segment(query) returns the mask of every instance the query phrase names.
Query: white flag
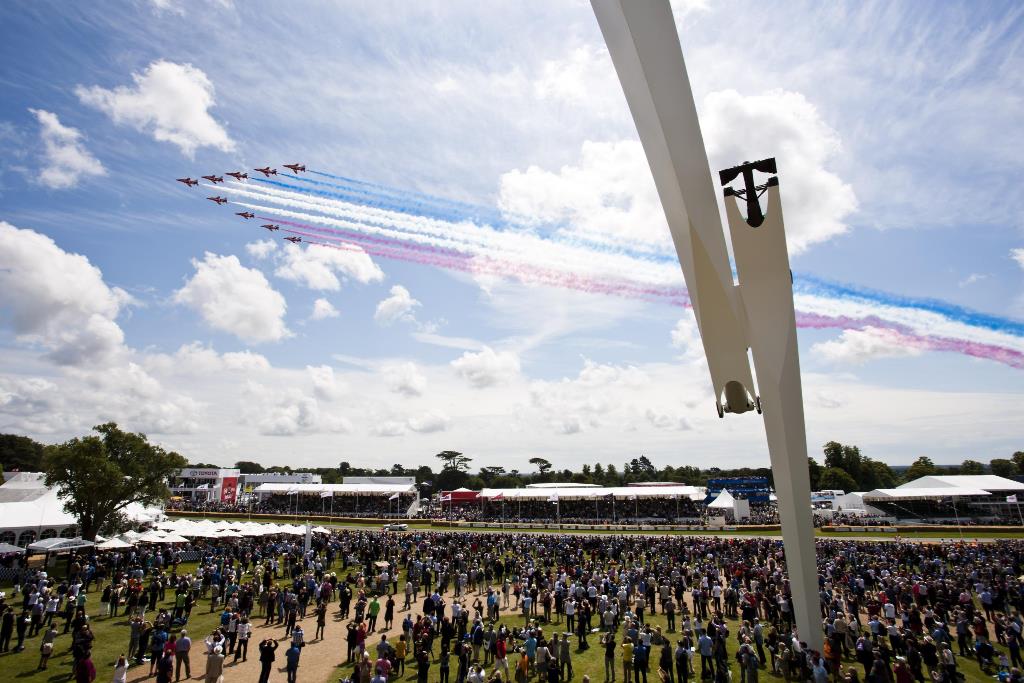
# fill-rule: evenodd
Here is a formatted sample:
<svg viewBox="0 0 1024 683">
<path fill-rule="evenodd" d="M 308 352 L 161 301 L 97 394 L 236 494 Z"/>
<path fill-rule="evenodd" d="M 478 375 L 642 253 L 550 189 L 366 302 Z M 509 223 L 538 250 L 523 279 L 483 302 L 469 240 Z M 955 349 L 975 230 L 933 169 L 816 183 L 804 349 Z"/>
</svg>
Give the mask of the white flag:
<svg viewBox="0 0 1024 683">
<path fill-rule="evenodd" d="M 557 493 L 553 493 L 549 498 L 549 502 L 553 503 L 557 503 L 559 502 L 559 498 Z"/>
<path fill-rule="evenodd" d="M 289 490 L 288 488 L 286 495 L 294 495 L 298 493 L 299 491 L 295 488 L 290 488 Z"/>
<path fill-rule="evenodd" d="M 400 493 L 396 493 L 391 496 L 390 496 L 388 500 L 395 500 L 399 498 L 400 497 Z"/>
<path fill-rule="evenodd" d="M 1014 494 L 1006 497 L 1006 501 L 1010 503 L 1017 503 L 1017 498 L 1016 494 Z"/>
<path fill-rule="evenodd" d="M 320 497 L 323 498 L 332 497 L 333 493 L 332 491 L 326 490 L 327 491 L 323 491 L 320 493 Z"/>
</svg>

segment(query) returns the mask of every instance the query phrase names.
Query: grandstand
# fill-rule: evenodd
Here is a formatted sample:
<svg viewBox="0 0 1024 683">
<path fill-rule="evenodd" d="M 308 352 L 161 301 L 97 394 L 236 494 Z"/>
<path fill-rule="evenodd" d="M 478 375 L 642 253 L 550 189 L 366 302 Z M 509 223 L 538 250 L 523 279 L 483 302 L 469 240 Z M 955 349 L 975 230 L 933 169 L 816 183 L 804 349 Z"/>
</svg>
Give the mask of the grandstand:
<svg viewBox="0 0 1024 683">
<path fill-rule="evenodd" d="M 264 483 L 254 489 L 255 502 L 252 512 L 287 514 L 324 514 L 336 516 L 373 517 L 407 517 L 415 515 L 418 510 L 418 493 L 414 479 L 397 478 L 401 481 L 384 481 L 385 477 L 373 482 L 357 483 L 345 481 L 340 484 L 304 484 Z"/>
<path fill-rule="evenodd" d="M 603 524 L 630 521 L 699 521 L 702 515 L 703 488 L 683 485 L 670 485 L 611 487 L 571 484 L 565 485 L 554 483 L 548 485 L 509 489 L 484 488 L 480 493 L 481 506 L 471 518 L 490 521 L 541 520 Z"/>
</svg>

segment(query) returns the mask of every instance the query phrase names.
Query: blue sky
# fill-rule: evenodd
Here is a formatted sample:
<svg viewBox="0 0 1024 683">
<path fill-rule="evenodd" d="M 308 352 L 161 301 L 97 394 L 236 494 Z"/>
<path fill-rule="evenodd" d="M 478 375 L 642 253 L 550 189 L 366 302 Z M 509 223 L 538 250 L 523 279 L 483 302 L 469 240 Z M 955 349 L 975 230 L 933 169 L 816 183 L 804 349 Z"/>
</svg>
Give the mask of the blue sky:
<svg viewBox="0 0 1024 683">
<path fill-rule="evenodd" d="M 657 462 L 739 465 L 767 462 L 760 423 L 748 416 L 718 421 L 688 310 L 662 304 L 573 290 L 537 279 L 532 270 L 558 266 L 599 280 L 637 264 L 636 278 L 668 287 L 683 285 L 672 263 L 602 259 L 619 248 L 664 257 L 672 250 L 632 121 L 588 3 L 310 3 L 299 13 L 272 3 L 137 1 L 92 7 L 41 2 L 0 7 L 0 285 L 0 428 L 56 442 L 110 418 L 199 460 L 229 464 L 240 459 L 313 466 L 364 459 L 380 466 L 428 463 L 439 449 L 462 449 L 479 463 L 520 467 L 536 454 L 568 466 L 647 455 Z M 923 335 L 1023 352 L 1024 234 L 1013 199 L 1024 156 L 1021 95 L 1024 76 L 1024 9 L 1013 3 L 945 3 L 922 12 L 916 3 L 719 3 L 691 0 L 673 4 L 713 169 L 769 154 L 778 156 L 793 264 L 799 276 L 873 292 L 862 303 L 819 296 L 797 304 L 822 315 L 879 314 L 885 325 L 800 330 L 810 451 L 830 438 L 858 444 L 870 456 L 901 464 L 925 453 L 942 462 L 1003 457 L 1022 446 L 1020 368 L 915 343 Z M 294 247 L 206 201 L 207 188 L 188 189 L 172 179 L 298 161 L 312 169 L 395 188 L 363 187 L 369 208 L 385 194 L 404 209 L 402 230 L 417 230 L 426 195 L 483 206 L 507 226 L 442 224 L 430 245 L 462 235 L 527 272 L 509 280 L 475 266 L 464 272 L 357 251 Z M 898 299 L 934 299 L 991 316 L 999 330 L 954 323 Z M 252 182 L 231 192 L 263 192 L 259 203 L 305 211 L 325 197 L 272 197 L 273 187 Z M 565 243 L 603 245 L 589 261 L 585 250 L 559 251 Z"/>
</svg>

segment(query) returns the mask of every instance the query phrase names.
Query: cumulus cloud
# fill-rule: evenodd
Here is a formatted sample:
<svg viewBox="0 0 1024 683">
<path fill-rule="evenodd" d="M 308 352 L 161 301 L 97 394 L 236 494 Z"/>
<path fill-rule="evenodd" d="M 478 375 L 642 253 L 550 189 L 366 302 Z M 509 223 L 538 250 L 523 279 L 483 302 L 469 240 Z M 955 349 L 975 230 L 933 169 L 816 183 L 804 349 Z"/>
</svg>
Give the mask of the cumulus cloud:
<svg viewBox="0 0 1024 683">
<path fill-rule="evenodd" d="M 1024 269 L 1024 248 L 1013 248 L 1010 253 L 1011 258 L 1014 259 L 1021 268 Z"/>
<path fill-rule="evenodd" d="M 32 230 L 21 229 L 0 220 L 0 290 L 3 294 L 0 310 L 7 312 L 0 319 L 21 341 L 42 346 L 48 350 L 51 358 L 59 363 L 73 365 L 106 361 L 123 348 L 124 334 L 115 320 L 123 307 L 132 300 L 122 289 L 109 287 L 104 281 L 101 271 L 82 255 L 65 252 L 50 238 Z"/>
<path fill-rule="evenodd" d="M 344 393 L 345 389 L 344 383 L 340 382 L 336 377 L 332 367 L 325 365 L 319 366 L 306 366 L 306 370 L 311 379 L 316 397 L 322 400 L 330 401 L 338 398 Z"/>
<path fill-rule="evenodd" d="M 495 352 L 492 348 L 485 346 L 480 352 L 466 352 L 459 358 L 450 363 L 458 375 L 467 380 L 473 388 L 484 388 L 506 383 L 518 376 L 520 372 L 520 361 L 518 355 L 510 351 Z"/>
<path fill-rule="evenodd" d="M 235 255 L 222 256 L 206 252 L 202 261 L 193 259 L 192 264 L 196 272 L 174 295 L 174 300 L 197 311 L 209 325 L 215 329 L 233 334 L 250 343 L 278 341 L 291 335 L 284 321 L 287 306 L 284 297 L 274 289 L 259 270 L 243 267 Z"/>
<path fill-rule="evenodd" d="M 249 351 L 220 353 L 214 349 L 199 342 L 193 342 L 182 346 L 173 354 L 150 354 L 145 359 L 145 368 L 166 373 L 186 373 L 198 375 L 208 375 L 227 371 L 245 373 L 265 371 L 270 369 L 270 363 L 263 355 Z"/>
<path fill-rule="evenodd" d="M 386 325 L 399 321 L 406 321 L 410 322 L 415 320 L 413 310 L 421 305 L 419 301 L 411 297 L 410 293 L 404 286 L 396 285 L 390 288 L 390 296 L 378 303 L 374 316 L 375 320 L 379 323 Z"/>
<path fill-rule="evenodd" d="M 565 224 L 567 230 L 605 239 L 625 239 L 637 242 L 668 245 L 670 239 L 661 204 L 640 143 L 635 141 L 603 142 L 585 141 L 583 145 L 579 162 L 574 165 L 565 165 L 555 173 L 532 165 L 524 171 L 514 170 L 504 174 L 500 181 L 499 207 L 507 214 L 540 224 Z"/>
<path fill-rule="evenodd" d="M 778 161 L 785 212 L 788 244 L 792 255 L 847 231 L 846 218 L 858 208 L 853 188 L 827 167 L 842 146 L 838 134 L 824 122 L 814 105 L 801 94 L 781 90 L 747 97 L 731 89 L 708 94 L 701 109 L 701 124 L 711 169 L 731 167 L 744 160 L 775 156 Z M 509 216 L 529 223 L 558 225 L 570 233 L 621 245 L 623 241 L 663 248 L 671 242 L 666 220 L 642 146 L 637 140 L 608 141 L 584 141 L 578 161 L 554 171 L 534 166 L 505 173 L 500 179 L 499 208 Z M 599 65 L 606 70 L 608 60 L 599 51 L 582 49 L 574 53 L 569 66 L 560 65 L 536 84 L 539 93 L 569 100 L 594 101 L 584 74 Z"/>
<path fill-rule="evenodd" d="M 422 395 L 426 389 L 427 380 L 414 363 L 407 362 L 385 367 L 383 373 L 385 383 L 391 391 L 412 397 Z"/>
<path fill-rule="evenodd" d="M 209 147 L 226 152 L 233 150 L 235 145 L 222 125 L 208 111 L 215 105 L 214 86 L 203 71 L 191 65 L 159 60 L 150 64 L 143 73 L 132 73 L 134 85 L 111 88 L 77 86 L 75 92 L 81 102 L 105 113 L 117 124 L 131 126 L 140 131 L 148 132 L 158 141 L 171 142 L 191 159 L 198 148 Z"/>
<path fill-rule="evenodd" d="M 321 247 L 305 247 L 289 244 L 278 259 L 278 266 L 274 272 L 276 276 L 298 283 L 314 290 L 338 291 L 342 285 L 338 275 L 365 283 L 383 280 L 383 273 L 374 261 L 363 251 L 333 249 Z"/>
<path fill-rule="evenodd" d="M 876 327 L 867 327 L 860 330 L 844 330 L 837 339 L 819 343 L 812 346 L 811 351 L 830 362 L 859 365 L 874 359 L 911 357 L 920 355 L 922 351 L 914 342 L 895 331 Z"/>
<path fill-rule="evenodd" d="M 816 107 L 800 93 L 780 90 L 771 91 L 760 95 L 744 96 L 734 90 L 725 90 L 707 94 L 699 116 L 712 170 L 734 166 L 743 161 L 773 157 L 777 159 L 786 226 L 786 235 L 791 254 L 797 254 L 814 245 L 847 232 L 846 218 L 857 209 L 857 201 L 852 187 L 827 168 L 828 163 L 841 149 L 840 137 L 821 117 Z"/>
<path fill-rule="evenodd" d="M 676 324 L 670 333 L 672 346 L 680 350 L 683 359 L 689 362 L 701 362 L 704 358 L 704 350 L 700 335 L 699 329 L 692 311 L 688 311 Z"/>
<path fill-rule="evenodd" d="M 255 259 L 260 260 L 265 259 L 277 251 L 277 243 L 272 240 L 260 240 L 255 242 L 249 243 L 245 246 L 247 253 Z"/>
<path fill-rule="evenodd" d="M 403 435 L 405 432 L 405 423 L 392 420 L 385 420 L 371 427 L 370 432 L 372 435 L 382 437 L 394 437 Z"/>
<path fill-rule="evenodd" d="M 323 298 L 319 298 L 315 300 L 310 318 L 312 320 L 321 320 L 338 317 L 340 313 L 331 302 Z"/>
<path fill-rule="evenodd" d="M 44 147 L 43 157 L 44 161 L 38 179 L 40 183 L 53 189 L 63 189 L 75 187 L 82 177 L 107 175 L 106 169 L 85 147 L 82 141 L 83 136 L 79 130 L 63 125 L 56 114 L 44 110 L 30 109 L 40 124 L 40 137 Z"/>
<path fill-rule="evenodd" d="M 685 431 L 692 428 L 689 422 L 685 417 L 679 416 L 675 416 L 657 412 L 650 408 L 645 411 L 645 417 L 651 425 L 658 429 Z"/>
<path fill-rule="evenodd" d="M 352 429 L 351 421 L 347 418 L 324 409 L 316 397 L 310 396 L 295 388 L 276 390 L 260 384 L 250 382 L 244 392 L 251 405 L 257 407 L 249 412 L 248 421 L 256 424 L 261 434 L 275 436 L 288 436 L 326 432 L 339 433 L 349 433 Z M 333 371 L 330 377 L 320 368 L 307 367 L 307 371 L 313 379 L 315 387 L 319 381 L 321 390 L 328 380 L 333 378 Z"/>
<path fill-rule="evenodd" d="M 421 415 L 410 417 L 406 423 L 409 429 L 418 433 L 431 433 L 445 431 L 450 427 L 451 421 L 447 416 L 438 411 L 429 411 Z"/>
</svg>

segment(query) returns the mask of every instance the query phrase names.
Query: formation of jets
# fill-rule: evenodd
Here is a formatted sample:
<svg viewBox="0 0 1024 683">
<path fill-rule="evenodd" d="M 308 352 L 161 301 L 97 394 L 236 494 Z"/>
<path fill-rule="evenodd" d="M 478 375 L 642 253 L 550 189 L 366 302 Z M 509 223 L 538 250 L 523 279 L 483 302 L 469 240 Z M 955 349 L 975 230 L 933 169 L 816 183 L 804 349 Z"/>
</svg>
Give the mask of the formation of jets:
<svg viewBox="0 0 1024 683">
<path fill-rule="evenodd" d="M 305 164 L 295 163 L 293 164 L 283 164 L 283 167 L 288 169 L 297 176 L 300 172 L 306 172 Z M 246 171 L 225 172 L 224 175 L 232 177 L 237 181 L 248 180 L 249 176 Z M 273 175 L 278 175 L 277 168 L 267 167 L 252 169 L 268 178 Z M 214 185 L 224 182 L 224 177 L 213 174 L 200 177 Z M 198 186 L 200 181 L 189 177 L 175 179 L 189 187 Z M 228 203 L 228 198 L 217 195 L 205 198 L 220 205 Z M 246 220 L 257 217 L 252 211 L 241 211 L 234 214 Z M 281 230 L 280 225 L 269 223 L 259 226 L 272 232 Z M 302 243 L 302 237 L 290 235 L 282 238 L 294 244 Z"/>
</svg>

